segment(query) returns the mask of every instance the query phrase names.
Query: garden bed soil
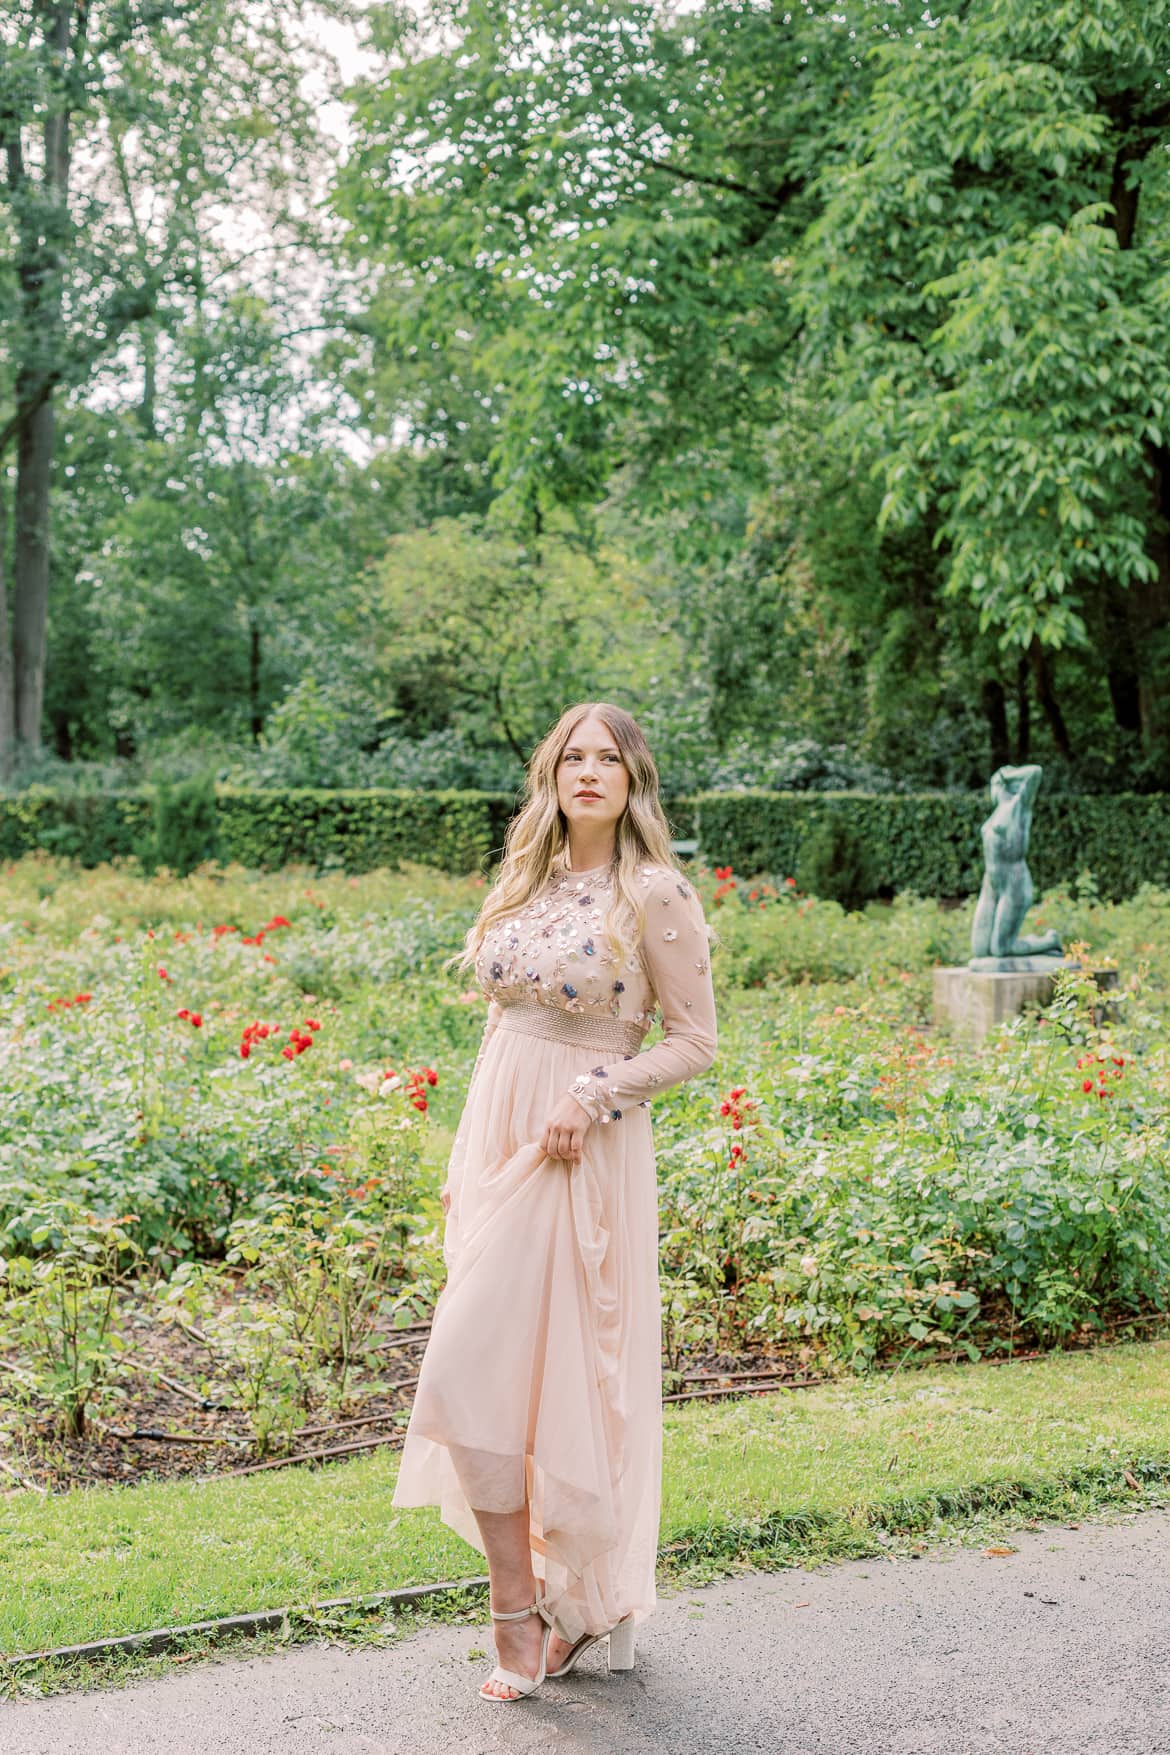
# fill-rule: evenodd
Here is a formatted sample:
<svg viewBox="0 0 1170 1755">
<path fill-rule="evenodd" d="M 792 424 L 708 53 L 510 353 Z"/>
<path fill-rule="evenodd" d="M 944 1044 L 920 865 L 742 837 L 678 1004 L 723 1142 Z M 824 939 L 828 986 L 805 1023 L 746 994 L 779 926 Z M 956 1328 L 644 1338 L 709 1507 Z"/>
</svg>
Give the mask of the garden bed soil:
<svg viewBox="0 0 1170 1755">
<path fill-rule="evenodd" d="M 175 1324 L 153 1321 L 144 1310 L 126 1332 L 137 1367 L 126 1380 L 92 1407 L 84 1437 L 63 1437 L 48 1414 L 32 1416 L 11 1404 L 0 1417 L 1 1493 L 219 1477 L 287 1463 L 297 1458 L 326 1460 L 321 1453 L 333 1451 L 343 1457 L 401 1443 L 428 1331 L 425 1325 L 383 1332 L 372 1367 L 355 1371 L 345 1400 L 336 1406 L 309 1405 L 288 1447 L 280 1441 L 261 1457 L 242 1411 L 222 1405 L 204 1344 Z M 663 1381 L 667 1404 L 770 1392 L 782 1387 L 806 1387 L 843 1374 L 841 1368 L 825 1367 L 806 1341 L 787 1350 L 762 1348 L 733 1353 L 708 1351 L 691 1354 Z M 1066 1344 L 1066 1350 L 1084 1350 L 1111 1338 L 1149 1337 L 1148 1323 L 1166 1324 L 1166 1313 L 1152 1312 L 1148 1316 L 1123 1318 L 1099 1328 L 1086 1326 Z M 1011 1333 L 1006 1309 L 1000 1361 L 1040 1355 L 1026 1336 Z M 917 1350 L 916 1364 L 967 1359 L 967 1354 Z M 983 1334 L 983 1357 L 997 1360 Z M 877 1364 L 889 1370 L 904 1354 Z"/>
</svg>

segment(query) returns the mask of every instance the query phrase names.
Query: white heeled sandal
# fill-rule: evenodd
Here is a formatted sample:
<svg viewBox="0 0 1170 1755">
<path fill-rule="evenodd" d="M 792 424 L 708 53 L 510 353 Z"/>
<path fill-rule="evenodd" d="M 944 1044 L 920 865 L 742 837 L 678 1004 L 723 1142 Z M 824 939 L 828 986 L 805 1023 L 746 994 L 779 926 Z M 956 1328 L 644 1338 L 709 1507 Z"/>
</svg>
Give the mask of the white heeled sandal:
<svg viewBox="0 0 1170 1755">
<path fill-rule="evenodd" d="M 546 1679 L 560 1678 L 568 1674 L 581 1656 L 593 1646 L 603 1639 L 608 1641 L 608 1667 L 611 1672 L 630 1671 L 635 1667 L 635 1655 L 636 1639 L 634 1618 L 631 1614 L 626 1616 L 607 1632 L 582 1636 L 572 1647 L 568 1655 L 559 1668 L 546 1673 Z"/>
<path fill-rule="evenodd" d="M 531 1694 L 545 1681 L 548 1646 L 553 1629 L 553 1622 L 540 1601 L 534 1601 L 528 1608 L 512 1612 L 500 1612 L 489 1610 L 492 1620 L 501 1622 L 520 1620 L 536 1612 L 544 1622 L 537 1673 L 532 1677 L 504 1668 L 497 1663 L 491 1674 L 479 1691 L 481 1698 L 498 1703 L 511 1703 L 514 1699 Z M 486 1692 L 489 1681 L 515 1689 L 517 1694 L 513 1697 Z"/>
</svg>

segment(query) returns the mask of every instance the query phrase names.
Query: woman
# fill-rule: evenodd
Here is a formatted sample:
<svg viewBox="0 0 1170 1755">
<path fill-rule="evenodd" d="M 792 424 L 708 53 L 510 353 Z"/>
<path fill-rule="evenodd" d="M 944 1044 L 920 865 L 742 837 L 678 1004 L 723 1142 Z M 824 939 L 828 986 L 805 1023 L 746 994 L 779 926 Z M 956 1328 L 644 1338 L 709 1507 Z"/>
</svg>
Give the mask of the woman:
<svg viewBox="0 0 1170 1755">
<path fill-rule="evenodd" d="M 607 1636 L 610 1668 L 633 1667 L 633 1627 L 654 1609 L 661 1467 L 661 1375 L 655 1162 L 649 1107 L 652 1094 L 706 1070 L 715 1058 L 716 1028 L 708 932 L 699 898 L 673 862 L 654 760 L 634 718 L 606 702 L 568 708 L 532 754 L 521 809 L 508 827 L 500 873 L 453 966 L 473 968 L 489 999 L 488 1017 L 443 1187 L 447 1269 L 418 1383 L 393 1500 L 395 1506 L 439 1505 L 442 1520 L 487 1557 L 498 1664 L 480 1693 L 507 1702 L 532 1692 L 547 1676 L 565 1674 L 590 1645 Z M 665 1034 L 651 1049 L 637 1052 L 659 1006 Z"/>
</svg>

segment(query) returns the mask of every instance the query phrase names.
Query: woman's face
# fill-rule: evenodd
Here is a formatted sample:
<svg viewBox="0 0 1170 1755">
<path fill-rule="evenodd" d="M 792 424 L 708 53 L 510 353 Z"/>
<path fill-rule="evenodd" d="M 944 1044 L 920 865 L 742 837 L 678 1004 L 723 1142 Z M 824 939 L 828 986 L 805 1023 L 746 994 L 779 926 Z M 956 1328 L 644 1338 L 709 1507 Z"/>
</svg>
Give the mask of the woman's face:
<svg viewBox="0 0 1170 1755">
<path fill-rule="evenodd" d="M 629 772 L 608 724 L 594 715 L 588 715 L 574 726 L 558 764 L 557 773 L 558 802 L 570 827 L 586 831 L 616 831 L 616 826 L 626 806 L 629 792 Z"/>
</svg>

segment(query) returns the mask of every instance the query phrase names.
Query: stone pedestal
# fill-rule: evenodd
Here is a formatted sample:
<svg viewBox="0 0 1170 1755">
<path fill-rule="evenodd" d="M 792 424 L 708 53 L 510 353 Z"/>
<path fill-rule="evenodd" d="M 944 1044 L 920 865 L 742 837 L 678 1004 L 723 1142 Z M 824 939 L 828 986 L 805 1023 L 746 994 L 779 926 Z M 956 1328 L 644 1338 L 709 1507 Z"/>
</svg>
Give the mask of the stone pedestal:
<svg viewBox="0 0 1170 1755">
<path fill-rule="evenodd" d="M 1053 996 L 1055 969 L 1067 966 L 1062 960 L 1049 959 L 1045 970 L 1039 958 L 1027 959 L 1029 967 L 1007 970 L 974 970 L 967 967 L 937 967 L 933 973 L 933 1016 L 936 1026 L 948 1027 L 979 1045 L 998 1024 L 1010 1020 L 1028 1008 L 1039 1009 L 1048 1004 Z M 1118 987 L 1118 970 L 1096 971 L 1095 983 L 1103 992 Z M 1112 1015 L 1107 1001 L 1103 1001 L 1097 1021 Z"/>
</svg>

